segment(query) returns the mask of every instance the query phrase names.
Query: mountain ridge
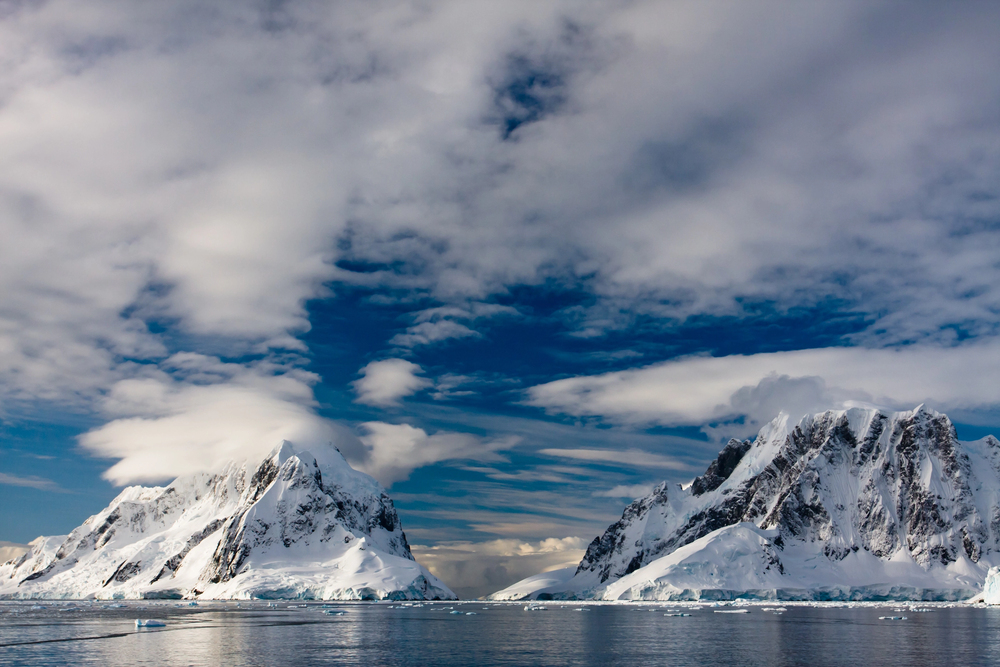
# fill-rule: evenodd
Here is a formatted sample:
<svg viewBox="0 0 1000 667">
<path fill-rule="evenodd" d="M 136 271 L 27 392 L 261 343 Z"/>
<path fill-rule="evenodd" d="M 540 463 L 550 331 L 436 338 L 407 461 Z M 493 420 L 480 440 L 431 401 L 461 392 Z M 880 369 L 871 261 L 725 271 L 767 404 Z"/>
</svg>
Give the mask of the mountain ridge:
<svg viewBox="0 0 1000 667">
<path fill-rule="evenodd" d="M 520 582 L 490 597 L 503 600 L 512 596 L 623 599 L 659 599 L 750 596 L 865 599 L 897 595 L 950 599 L 969 597 L 980 590 L 989 567 L 1000 563 L 1000 443 L 992 435 L 972 443 L 960 443 L 948 417 L 920 405 L 912 411 L 891 413 L 859 408 L 806 415 L 794 426 L 784 414 L 765 426 L 754 440 L 730 440 L 704 473 L 686 487 L 657 486 L 652 493 L 626 506 L 621 519 L 592 541 L 573 576 L 564 582 L 533 590 Z"/>
<path fill-rule="evenodd" d="M 61 540 L 51 537 L 33 541 L 31 551 L 0 566 L 0 597 L 108 598 L 204 598 L 389 599 L 456 598 L 453 592 L 414 560 L 391 499 L 374 479 L 352 468 L 333 446 L 319 450 L 319 458 L 284 441 L 257 465 L 229 463 L 219 474 L 202 473 L 180 477 L 166 487 L 127 487 L 105 508 Z"/>
</svg>

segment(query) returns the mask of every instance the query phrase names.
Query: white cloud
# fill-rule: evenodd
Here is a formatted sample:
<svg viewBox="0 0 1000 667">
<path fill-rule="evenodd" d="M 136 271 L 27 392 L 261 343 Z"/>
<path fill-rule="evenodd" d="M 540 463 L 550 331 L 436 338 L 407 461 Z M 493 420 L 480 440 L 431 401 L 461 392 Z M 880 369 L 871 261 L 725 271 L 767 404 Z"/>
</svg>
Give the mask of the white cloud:
<svg viewBox="0 0 1000 667">
<path fill-rule="evenodd" d="M 21 476 L 0 472 L 0 485 L 15 486 L 33 488 L 39 490 L 57 492 L 65 491 L 57 484 L 51 480 L 33 475 L 25 476 Z M 0 563 L 5 559 L 0 558 Z"/>
<path fill-rule="evenodd" d="M 583 557 L 588 541 L 579 537 L 572 536 L 564 538 L 550 538 L 535 542 L 512 539 L 500 539 L 483 542 L 450 542 L 432 546 L 412 545 L 411 548 L 416 559 L 445 582 L 462 597 L 481 597 L 501 589 L 521 579 L 538 573 L 566 567 L 576 566 Z"/>
<path fill-rule="evenodd" d="M 993 380 L 1000 372 L 1000 343 L 990 340 L 951 348 L 912 346 L 891 349 L 829 348 L 741 356 L 684 358 L 632 370 L 564 379 L 533 387 L 528 392 L 530 404 L 555 412 L 573 415 L 598 415 L 625 422 L 671 425 L 700 424 L 746 416 L 755 424 L 773 418 L 780 410 L 795 415 L 863 402 L 894 408 L 910 408 L 923 401 L 941 410 L 984 408 L 1000 406 L 1000 386 Z"/>
<path fill-rule="evenodd" d="M 761 3 L 723 10 L 711 3 L 445 2 L 430 4 L 288 3 L 277 9 L 238 4 L 73 2 L 19 3 L 0 18 L 0 407 L 4 414 L 57 409 L 114 416 L 113 401 L 133 402 L 132 411 L 87 441 L 101 452 L 133 461 L 113 475 L 139 475 L 138 462 L 172 471 L 178 462 L 154 425 L 168 426 L 174 442 L 199 441 L 206 461 L 231 452 L 231 439 L 199 437 L 206 414 L 194 396 L 219 403 L 219 428 L 240 432 L 243 415 L 233 404 L 237 395 L 308 439 L 328 428 L 314 414 L 308 380 L 290 398 L 262 379 L 187 376 L 175 352 L 206 356 L 305 352 L 299 336 L 310 327 L 306 304 L 340 282 L 363 285 L 423 308 L 392 344 L 408 347 L 479 334 L 477 322 L 507 312 L 490 300 L 517 295 L 514 287 L 553 285 L 589 294 L 588 305 L 568 314 L 581 334 L 598 335 L 644 316 L 675 319 L 701 313 L 741 316 L 756 303 L 810 307 L 832 300 L 871 322 L 853 340 L 872 347 L 915 340 L 946 348 L 964 336 L 993 336 L 1000 330 L 1000 236 L 996 233 L 1000 132 L 995 116 L 1000 80 L 978 64 L 998 61 L 997 7 L 975 4 L 928 10 L 906 22 L 870 3 Z M 691 382 L 694 395 L 659 397 L 630 389 L 635 406 L 605 395 L 587 398 L 566 384 L 537 400 L 555 410 L 655 421 L 714 419 L 767 402 L 789 381 L 827 400 L 843 388 L 879 397 L 885 378 L 813 385 L 800 367 L 785 367 L 767 390 L 753 391 L 768 374 L 739 369 L 740 381 Z M 367 394 L 377 405 L 390 405 L 424 386 L 412 371 L 404 385 Z M 536 105 L 520 104 L 514 90 L 542 80 Z M 989 386 L 978 396 L 955 388 L 958 403 L 993 400 Z M 271 372 L 285 376 L 302 360 L 284 357 Z M 366 270 L 338 269 L 338 259 L 360 262 Z M 265 419 L 258 425 L 271 435 L 283 430 Z M 125 435 L 149 444 L 144 455 Z"/>
<path fill-rule="evenodd" d="M 654 485 L 650 484 L 639 484 L 635 485 L 618 485 L 613 488 L 595 493 L 594 495 L 600 497 L 619 498 L 634 499 L 646 496 L 652 492 Z"/>
<path fill-rule="evenodd" d="M 367 422 L 360 425 L 362 432 L 360 439 L 368 453 L 366 460 L 360 464 L 361 468 L 387 486 L 394 482 L 407 478 L 413 469 L 436 462 L 457 459 L 467 459 L 483 461 L 500 460 L 495 451 L 513 448 L 518 443 L 518 438 L 485 439 L 470 434 L 449 432 L 428 433 L 422 429 L 406 424 L 392 424 L 381 422 Z"/>
<path fill-rule="evenodd" d="M 369 363 L 358 372 L 363 376 L 353 384 L 357 397 L 357 402 L 369 405 L 384 407 L 398 405 L 400 399 L 432 386 L 432 380 L 416 376 L 423 371 L 420 366 L 404 359 L 388 359 Z"/>
<path fill-rule="evenodd" d="M 103 476 L 116 483 L 164 481 L 176 476 L 204 470 L 217 470 L 230 461 L 258 460 L 284 439 L 304 449 L 320 444 L 352 445 L 343 429 L 315 414 L 311 389 L 312 375 L 291 373 L 277 376 L 233 364 L 236 375 L 216 384 L 196 385 L 161 375 L 121 381 L 112 387 L 102 407 L 112 421 L 81 436 L 80 443 L 96 455 L 119 460 Z"/>
<path fill-rule="evenodd" d="M 448 306 L 431 308 L 416 313 L 414 325 L 407 328 L 405 333 L 398 334 L 390 340 L 390 344 L 406 348 L 410 348 L 456 338 L 481 337 L 479 333 L 458 321 L 472 322 L 504 315 L 515 316 L 519 314 L 515 308 L 496 304 L 480 303 L 473 303 L 462 307 Z"/>
<path fill-rule="evenodd" d="M 539 450 L 539 454 L 555 457 L 612 464 L 628 467 L 644 468 L 648 467 L 675 470 L 686 470 L 690 466 L 673 458 L 636 449 L 597 449 L 547 448 Z"/>
<path fill-rule="evenodd" d="M 480 336 L 477 332 L 462 324 L 449 320 L 442 320 L 431 322 L 422 322 L 408 328 L 406 333 L 398 334 L 390 340 L 390 344 L 402 347 L 414 347 L 450 339 Z"/>
</svg>

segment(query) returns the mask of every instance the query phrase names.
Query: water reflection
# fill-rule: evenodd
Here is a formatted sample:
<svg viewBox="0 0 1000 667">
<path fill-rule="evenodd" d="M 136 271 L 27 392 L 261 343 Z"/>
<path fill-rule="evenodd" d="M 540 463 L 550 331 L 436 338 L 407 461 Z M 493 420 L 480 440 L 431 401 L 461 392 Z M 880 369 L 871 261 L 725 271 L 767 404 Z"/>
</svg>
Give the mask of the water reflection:
<svg viewBox="0 0 1000 667">
<path fill-rule="evenodd" d="M 883 621 L 877 617 L 895 612 L 885 608 L 790 607 L 781 615 L 754 607 L 749 614 L 716 614 L 712 608 L 688 609 L 691 617 L 664 617 L 667 605 L 593 605 L 582 613 L 577 605 L 548 604 L 548 611 L 524 612 L 522 605 L 496 605 L 491 603 L 437 604 L 406 608 L 383 604 L 345 604 L 345 615 L 330 615 L 322 605 L 204 603 L 196 608 L 163 604 L 130 604 L 116 608 L 105 604 L 49 605 L 0 602 L 0 664 L 37 665 L 231 665 L 601 665 L 628 664 L 719 665 L 1000 664 L 1000 610 L 966 607 L 936 607 L 929 613 L 903 612 L 907 621 Z M 136 617 L 165 619 L 166 627 L 135 630 Z"/>
</svg>

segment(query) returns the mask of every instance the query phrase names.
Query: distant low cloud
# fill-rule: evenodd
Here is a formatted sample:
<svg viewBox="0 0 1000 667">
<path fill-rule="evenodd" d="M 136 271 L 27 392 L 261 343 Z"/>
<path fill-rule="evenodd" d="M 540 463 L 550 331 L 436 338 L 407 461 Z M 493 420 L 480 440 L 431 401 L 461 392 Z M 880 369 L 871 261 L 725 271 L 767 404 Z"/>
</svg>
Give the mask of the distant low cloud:
<svg viewBox="0 0 1000 667">
<path fill-rule="evenodd" d="M 363 376 L 352 384 L 357 395 L 357 402 L 374 406 L 385 407 L 397 405 L 400 399 L 432 386 L 432 381 L 417 375 L 423 372 L 419 365 L 403 359 L 388 359 L 369 363 L 358 372 Z"/>
<path fill-rule="evenodd" d="M 502 589 L 519 580 L 538 573 L 578 565 L 584 554 L 588 539 L 572 536 L 563 538 L 550 538 L 535 542 L 512 539 L 500 539 L 483 542 L 450 542 L 434 546 L 412 545 L 411 548 L 416 559 L 446 583 L 461 597 L 478 598 Z"/>
<path fill-rule="evenodd" d="M 19 557 L 31 549 L 31 545 L 27 544 L 22 544 L 0 540 L 0 564 Z"/>
</svg>

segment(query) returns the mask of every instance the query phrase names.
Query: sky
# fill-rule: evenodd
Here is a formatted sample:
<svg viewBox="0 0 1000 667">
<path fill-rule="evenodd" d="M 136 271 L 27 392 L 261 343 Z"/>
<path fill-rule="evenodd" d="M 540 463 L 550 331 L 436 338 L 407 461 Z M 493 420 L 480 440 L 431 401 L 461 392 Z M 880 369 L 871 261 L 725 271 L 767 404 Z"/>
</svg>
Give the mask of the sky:
<svg viewBox="0 0 1000 667">
<path fill-rule="evenodd" d="M 0 549 L 73 529 L 129 484 L 161 484 L 186 473 L 262 456 L 284 438 L 303 448 L 334 442 L 353 465 L 382 481 L 395 501 L 415 555 L 462 595 L 481 595 L 544 569 L 575 564 L 589 541 L 659 481 L 686 482 L 701 472 L 729 437 L 749 438 L 773 417 L 862 405 L 897 411 L 924 403 L 951 416 L 964 440 L 1000 431 L 1000 10 L 996 3 L 623 1 L 479 2 L 300 1 L 127 3 L 14 0 L 0 9 Z"/>
</svg>

